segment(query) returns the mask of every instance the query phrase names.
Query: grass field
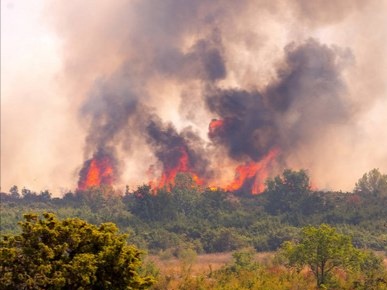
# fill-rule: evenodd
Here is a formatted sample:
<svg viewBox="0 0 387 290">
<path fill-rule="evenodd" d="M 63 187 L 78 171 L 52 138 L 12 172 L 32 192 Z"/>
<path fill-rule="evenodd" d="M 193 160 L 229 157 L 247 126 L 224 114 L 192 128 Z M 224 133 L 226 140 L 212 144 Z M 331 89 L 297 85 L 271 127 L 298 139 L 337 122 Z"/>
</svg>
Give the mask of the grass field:
<svg viewBox="0 0 387 290">
<path fill-rule="evenodd" d="M 148 256 L 147 260 L 150 261 L 155 265 L 159 272 L 157 286 L 153 289 L 195 289 L 186 287 L 193 284 L 188 281 L 195 281 L 195 279 L 203 279 L 208 281 L 214 278 L 216 276 L 211 275 L 224 266 L 231 265 L 233 261 L 233 257 L 231 252 L 226 253 L 220 253 L 197 255 L 187 255 L 180 258 L 160 256 Z M 286 268 L 273 263 L 275 252 L 255 253 L 255 260 L 259 262 L 259 264 L 266 266 L 269 274 L 268 275 L 287 277 Z M 313 289 L 313 276 L 306 267 L 301 273 L 305 280 L 307 285 L 312 285 L 310 289 Z M 384 253 L 377 253 L 384 256 L 384 263 L 387 268 L 387 258 Z M 293 286 L 300 282 L 295 277 L 293 281 Z M 202 288 L 205 289 L 212 289 L 210 288 Z"/>
</svg>

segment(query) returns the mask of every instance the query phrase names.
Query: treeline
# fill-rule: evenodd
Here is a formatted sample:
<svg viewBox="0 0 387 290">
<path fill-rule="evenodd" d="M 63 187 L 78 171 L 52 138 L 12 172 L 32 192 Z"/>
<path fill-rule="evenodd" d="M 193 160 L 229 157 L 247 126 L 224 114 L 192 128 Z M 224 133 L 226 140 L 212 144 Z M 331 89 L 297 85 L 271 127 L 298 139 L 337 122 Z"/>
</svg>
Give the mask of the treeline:
<svg viewBox="0 0 387 290">
<path fill-rule="evenodd" d="M 155 253 L 166 256 L 178 256 L 181 250 L 191 249 L 197 253 L 207 253 L 231 251 L 246 247 L 253 247 L 258 251 L 272 251 L 278 249 L 284 241 L 293 240 L 298 236 L 302 227 L 309 225 L 329 224 L 335 226 L 339 232 L 351 236 L 356 247 L 387 251 L 387 176 L 374 169 L 360 178 L 352 192 L 318 191 L 311 188 L 308 174 L 302 170 L 298 171 L 286 170 L 280 175 L 267 180 L 265 192 L 257 196 L 244 192 L 227 192 L 223 190 L 204 189 L 196 185 L 189 175 L 181 174 L 176 177 L 175 184 L 170 190 L 162 189 L 155 191 L 145 184 L 132 191 L 127 188 L 125 192 L 119 192 L 110 187 L 99 187 L 83 191 L 69 192 L 60 198 L 53 198 L 48 191 L 37 193 L 24 188 L 20 192 L 16 186 L 12 187 L 9 193 L 1 193 L 1 233 L 17 233 L 17 222 L 22 219 L 23 214 L 30 212 L 40 213 L 49 211 L 55 213 L 59 218 L 76 217 L 81 218 L 93 224 L 113 222 L 124 232 L 129 233 L 129 242 Z"/>
</svg>

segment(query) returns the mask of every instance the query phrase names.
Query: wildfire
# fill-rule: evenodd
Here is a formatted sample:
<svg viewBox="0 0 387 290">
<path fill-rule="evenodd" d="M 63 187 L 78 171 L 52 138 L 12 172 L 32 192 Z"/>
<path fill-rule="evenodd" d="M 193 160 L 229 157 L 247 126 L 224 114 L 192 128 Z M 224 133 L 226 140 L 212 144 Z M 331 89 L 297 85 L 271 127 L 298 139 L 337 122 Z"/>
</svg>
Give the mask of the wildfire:
<svg viewBox="0 0 387 290">
<path fill-rule="evenodd" d="M 234 181 L 228 185 L 225 189 L 231 191 L 236 191 L 246 186 L 250 188 L 252 194 L 258 194 L 264 191 L 264 183 L 265 179 L 269 177 L 268 167 L 278 154 L 278 149 L 273 149 L 261 160 L 258 162 L 248 162 L 243 165 L 239 165 L 235 170 L 236 172 Z"/>
<path fill-rule="evenodd" d="M 191 176 L 194 183 L 198 185 L 204 185 L 204 180 L 199 177 L 194 171 L 191 167 L 191 161 L 188 154 L 186 149 L 183 147 L 178 147 L 175 153 L 178 157 L 176 164 L 163 164 L 163 172 L 159 180 L 155 182 L 151 180 L 150 184 L 153 189 L 157 189 L 162 188 L 173 186 L 175 185 L 175 179 L 178 173 L 189 173 Z"/>
<path fill-rule="evenodd" d="M 213 190 L 220 189 L 233 192 L 241 190 L 254 194 L 258 194 L 264 191 L 264 182 L 269 176 L 272 163 L 278 155 L 279 149 L 272 149 L 257 162 L 251 161 L 238 165 L 235 169 L 235 177 L 231 182 L 215 180 L 205 174 L 198 166 L 198 153 L 191 150 L 188 145 L 175 136 L 170 137 L 180 141 L 178 144 L 172 142 L 157 152 L 157 156 L 162 166 L 162 171 L 159 177 L 155 177 L 154 166 L 150 166 L 149 171 L 149 184 L 155 193 L 159 189 L 164 189 L 171 190 L 176 184 L 176 177 L 180 172 L 189 175 L 192 181 L 192 186 L 198 186 L 207 187 Z M 104 150 L 100 150 L 94 154 L 92 158 L 86 161 L 81 169 L 78 184 L 78 190 L 86 190 L 91 187 L 106 185 L 112 185 L 116 180 L 117 171 L 115 158 L 111 155 L 110 151 Z M 209 125 L 209 136 L 214 137 L 224 133 L 224 129 L 227 124 L 228 120 L 223 120 L 213 119 Z M 162 140 L 170 140 L 167 137 Z"/>
<path fill-rule="evenodd" d="M 170 188 L 175 185 L 175 179 L 178 173 L 185 173 L 190 174 L 193 182 L 198 185 L 207 186 L 211 189 L 216 189 L 218 188 L 229 191 L 237 191 L 243 189 L 252 193 L 253 194 L 258 194 L 264 191 L 264 182 L 269 176 L 270 165 L 277 156 L 279 151 L 278 149 L 271 149 L 259 162 L 249 161 L 244 164 L 238 165 L 235 169 L 235 176 L 234 180 L 228 183 L 219 184 L 216 180 L 210 180 L 205 176 L 199 176 L 195 170 L 193 164 L 193 160 L 191 160 L 188 149 L 185 145 L 169 148 L 169 151 L 164 155 L 169 157 L 165 158 L 161 158 L 163 170 L 160 178 L 155 181 L 151 177 L 150 185 L 154 190 L 162 188 L 172 189 Z M 227 120 L 213 119 L 212 120 L 209 125 L 209 137 L 212 138 L 216 137 L 220 134 L 222 134 Z M 153 172 L 153 167 L 151 166 L 149 173 Z"/>
<path fill-rule="evenodd" d="M 279 150 L 277 149 L 271 149 L 261 160 L 257 162 L 251 161 L 246 162 L 245 164 L 239 165 L 235 168 L 235 177 L 233 181 L 227 185 L 223 186 L 217 186 L 211 185 L 210 188 L 221 188 L 225 190 L 231 191 L 235 191 L 239 190 L 243 188 L 249 191 L 254 194 L 258 194 L 264 191 L 264 181 L 269 175 L 268 169 L 272 161 L 277 157 Z M 227 126 L 227 120 L 217 119 L 212 119 L 209 125 L 209 132 L 208 134 L 211 139 L 215 139 L 216 137 L 220 136 L 225 133 L 225 126 Z"/>
<path fill-rule="evenodd" d="M 91 187 L 105 185 L 112 185 L 115 179 L 115 172 L 114 167 L 111 156 L 105 153 L 100 152 L 95 154 L 92 159 L 86 161 L 83 167 L 80 172 L 80 177 L 78 183 L 78 190 L 85 190 Z"/>
<path fill-rule="evenodd" d="M 210 137 L 214 137 L 217 133 L 222 128 L 224 124 L 224 120 L 214 119 L 212 119 L 209 125 L 209 135 Z"/>
<path fill-rule="evenodd" d="M 279 149 L 272 149 L 263 159 L 258 162 L 254 162 L 250 161 L 245 164 L 237 166 L 235 170 L 235 177 L 233 181 L 227 185 L 221 186 L 212 184 L 208 187 L 212 190 L 221 189 L 229 191 L 237 191 L 243 188 L 249 191 L 253 194 L 258 194 L 264 192 L 264 182 L 269 176 L 269 169 L 270 165 L 275 159 L 279 153 Z M 150 184 L 154 190 L 162 188 L 170 189 L 170 187 L 175 185 L 175 179 L 178 173 L 186 173 L 190 174 L 194 183 L 198 185 L 208 185 L 209 181 L 204 178 L 200 178 L 190 167 L 190 161 L 189 156 L 184 148 L 180 148 L 179 151 L 180 156 L 176 165 L 172 167 L 167 165 L 165 165 L 163 173 L 158 181 L 151 181 Z"/>
</svg>

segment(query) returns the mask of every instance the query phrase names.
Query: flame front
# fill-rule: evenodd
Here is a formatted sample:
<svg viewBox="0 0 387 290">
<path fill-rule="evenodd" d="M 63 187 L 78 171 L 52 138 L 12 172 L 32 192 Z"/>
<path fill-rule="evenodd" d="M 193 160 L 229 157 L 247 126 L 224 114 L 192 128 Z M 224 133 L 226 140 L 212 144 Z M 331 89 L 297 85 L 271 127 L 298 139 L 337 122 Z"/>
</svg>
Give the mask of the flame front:
<svg viewBox="0 0 387 290">
<path fill-rule="evenodd" d="M 78 183 L 78 190 L 85 190 L 92 187 L 104 185 L 112 185 L 115 179 L 114 171 L 115 172 L 113 164 L 111 158 L 107 155 L 103 155 L 101 156 L 97 154 L 91 159 L 86 161 L 80 173 L 80 177 Z"/>
<path fill-rule="evenodd" d="M 177 146 L 173 148 L 169 148 L 168 157 L 160 160 L 162 163 L 162 172 L 160 177 L 156 180 L 151 177 L 150 186 L 155 190 L 163 188 L 170 190 L 175 184 L 175 179 L 178 173 L 185 173 L 190 175 L 194 183 L 201 186 L 206 186 L 211 189 L 215 190 L 218 188 L 223 190 L 232 191 L 245 190 L 253 194 L 258 194 L 264 191 L 265 181 L 269 176 L 272 163 L 279 154 L 279 149 L 272 149 L 257 162 L 250 160 L 244 164 L 238 165 L 235 169 L 235 178 L 230 182 L 219 182 L 219 180 L 213 180 L 207 176 L 200 176 L 195 170 L 187 147 L 183 146 Z M 224 126 L 227 126 L 227 120 L 213 119 L 209 125 L 209 138 L 216 138 L 224 132 Z M 153 165 L 148 172 L 153 176 Z"/>
<path fill-rule="evenodd" d="M 178 147 L 175 153 L 179 156 L 177 163 L 173 165 L 171 164 L 163 164 L 163 171 L 161 176 L 158 181 L 151 181 L 150 184 L 153 189 L 168 188 L 175 185 L 175 179 L 178 173 L 186 173 L 190 174 L 194 183 L 200 185 L 204 185 L 204 180 L 198 176 L 191 167 L 191 161 L 188 154 L 186 149 L 183 147 Z"/>
<path fill-rule="evenodd" d="M 189 147 L 189 143 L 185 143 L 174 136 L 181 144 L 170 143 L 159 151 L 157 156 L 161 164 L 162 171 L 158 178 L 154 174 L 154 166 L 150 166 L 149 170 L 150 178 L 149 184 L 154 191 L 158 189 L 164 189 L 171 190 L 176 184 L 175 178 L 180 172 L 189 175 L 192 181 L 192 185 L 196 185 L 213 189 L 221 188 L 220 189 L 233 192 L 242 190 L 254 194 L 258 194 L 264 191 L 264 183 L 271 173 L 272 163 L 279 154 L 279 149 L 272 149 L 257 162 L 250 159 L 243 164 L 238 165 L 235 169 L 235 177 L 231 182 L 227 182 L 213 179 L 210 174 L 205 174 L 210 171 L 203 170 L 202 163 L 198 162 L 200 155 Z M 99 150 L 94 154 L 92 158 L 86 161 L 80 173 L 80 177 L 78 183 L 78 190 L 86 190 L 89 188 L 104 185 L 108 185 L 112 186 L 116 179 L 116 162 L 110 151 L 104 150 Z M 209 137 L 216 138 L 225 132 L 225 126 L 228 126 L 229 120 L 223 120 L 213 119 L 209 125 Z M 167 137 L 161 140 L 169 140 Z"/>
<path fill-rule="evenodd" d="M 220 188 L 229 191 L 237 191 L 243 189 L 249 191 L 253 194 L 258 194 L 264 192 L 264 184 L 265 180 L 269 177 L 269 169 L 271 164 L 279 154 L 279 149 L 272 149 L 257 162 L 251 161 L 253 160 L 248 161 L 244 164 L 238 165 L 235 169 L 235 176 L 234 180 L 226 185 L 219 186 L 212 182 L 210 188 Z M 209 125 L 209 130 L 208 134 L 211 140 L 216 140 L 220 136 L 225 133 L 226 128 L 224 127 L 229 125 L 230 120 L 226 119 L 212 119 Z"/>
<path fill-rule="evenodd" d="M 235 178 L 232 183 L 225 187 L 226 190 L 232 191 L 236 191 L 246 186 L 249 187 L 252 194 L 258 194 L 264 192 L 264 183 L 266 179 L 269 175 L 268 168 L 271 162 L 275 159 L 278 154 L 279 150 L 277 149 L 273 149 L 261 160 L 258 162 L 247 162 L 246 164 L 237 166 L 235 170 Z"/>
</svg>

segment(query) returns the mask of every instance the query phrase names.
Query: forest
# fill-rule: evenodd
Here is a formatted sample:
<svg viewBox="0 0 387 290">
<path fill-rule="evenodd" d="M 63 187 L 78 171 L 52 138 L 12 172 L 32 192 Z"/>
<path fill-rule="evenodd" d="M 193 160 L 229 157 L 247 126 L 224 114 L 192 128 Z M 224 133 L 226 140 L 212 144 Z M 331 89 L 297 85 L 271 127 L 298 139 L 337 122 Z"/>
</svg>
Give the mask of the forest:
<svg viewBox="0 0 387 290">
<path fill-rule="evenodd" d="M 313 190 L 308 173 L 304 170 L 297 171 L 286 169 L 282 174 L 268 179 L 263 193 L 256 195 L 241 191 L 233 192 L 211 188 L 202 188 L 196 184 L 189 174 L 178 174 L 172 187 L 155 190 L 148 185 L 143 185 L 134 190 L 128 188 L 124 191 L 117 190 L 109 186 L 103 186 L 68 192 L 61 197 L 53 197 L 47 190 L 38 193 L 25 188 L 12 187 L 8 193 L 1 193 L 1 236 L 21 234 L 18 224 L 26 213 L 43 214 L 49 212 L 55 214 L 59 219 L 79 218 L 93 225 L 99 225 L 105 223 L 114 223 L 121 233 L 127 233 L 126 242 L 160 259 L 179 259 L 183 261 L 185 256 L 195 256 L 204 254 L 233 252 L 233 260 L 215 272 L 211 271 L 212 279 L 202 273 L 195 276 L 183 276 L 191 268 L 183 267 L 179 283 L 175 282 L 176 289 L 274 289 L 258 283 L 256 274 L 271 276 L 271 284 L 275 278 L 268 267 L 258 263 L 254 258 L 257 252 L 276 252 L 275 257 L 269 262 L 285 260 L 280 254 L 287 251 L 287 262 L 300 270 L 291 272 L 278 268 L 278 276 L 285 275 L 289 285 L 300 285 L 302 270 L 305 265 L 298 265 L 293 258 L 298 256 L 295 243 L 302 241 L 309 229 L 326 226 L 325 231 L 334 230 L 335 234 L 347 237 L 354 249 L 367 250 L 384 255 L 387 250 L 387 177 L 376 168 L 364 174 L 357 182 L 351 192 Z M 157 272 L 153 263 L 148 261 L 147 267 L 152 269 L 153 276 L 161 275 L 153 289 L 172 289 L 173 279 Z M 385 283 L 365 287 L 365 282 L 356 288 L 348 282 L 331 289 L 387 289 Z M 240 285 L 240 275 L 246 276 L 252 287 Z M 313 275 L 302 283 L 313 285 Z M 283 289 L 296 289 L 284 284 Z M 317 274 L 317 287 L 324 284 L 318 282 L 319 277 Z"/>
</svg>

